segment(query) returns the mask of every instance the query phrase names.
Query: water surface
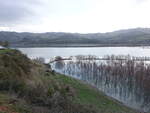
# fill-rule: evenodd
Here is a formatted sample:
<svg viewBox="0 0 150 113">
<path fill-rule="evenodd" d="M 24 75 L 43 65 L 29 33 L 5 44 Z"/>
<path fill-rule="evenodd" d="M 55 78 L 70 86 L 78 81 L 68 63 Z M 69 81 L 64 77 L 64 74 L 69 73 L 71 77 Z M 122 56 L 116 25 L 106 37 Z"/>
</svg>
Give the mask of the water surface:
<svg viewBox="0 0 150 113">
<path fill-rule="evenodd" d="M 78 47 L 74 48 L 74 47 L 61 48 L 53 47 L 53 48 L 51 47 L 47 48 L 17 48 L 23 52 L 23 53 L 28 55 L 28 57 L 32 58 L 41 57 L 45 58 L 47 62 L 50 58 L 57 56 L 67 57 L 71 56 L 82 55 L 95 55 L 100 57 L 102 56 L 115 54 L 113 55 L 128 55 L 135 56 L 139 57 L 146 56 L 150 57 L 150 51 L 149 47 L 119 47 Z"/>
</svg>

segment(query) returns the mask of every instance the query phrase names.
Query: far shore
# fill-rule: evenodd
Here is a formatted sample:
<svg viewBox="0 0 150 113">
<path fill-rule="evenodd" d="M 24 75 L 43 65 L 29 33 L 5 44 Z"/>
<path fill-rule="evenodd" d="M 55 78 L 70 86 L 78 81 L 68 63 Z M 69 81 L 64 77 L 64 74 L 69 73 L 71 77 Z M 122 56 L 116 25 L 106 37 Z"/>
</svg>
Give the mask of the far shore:
<svg viewBox="0 0 150 113">
<path fill-rule="evenodd" d="M 47 48 L 45 47 L 54 48 L 52 47 L 61 48 L 68 48 L 72 47 L 75 48 L 79 48 L 84 47 L 82 48 L 87 47 L 150 47 L 150 45 L 146 45 L 138 44 L 134 45 L 126 44 L 113 44 L 109 45 L 105 44 L 107 45 L 103 44 L 95 44 L 85 45 L 87 44 L 83 45 L 82 44 L 80 45 L 74 45 L 76 44 L 70 45 L 58 44 L 56 45 L 28 45 L 24 46 L 20 45 L 13 45 L 10 47 L 15 48 Z"/>
</svg>

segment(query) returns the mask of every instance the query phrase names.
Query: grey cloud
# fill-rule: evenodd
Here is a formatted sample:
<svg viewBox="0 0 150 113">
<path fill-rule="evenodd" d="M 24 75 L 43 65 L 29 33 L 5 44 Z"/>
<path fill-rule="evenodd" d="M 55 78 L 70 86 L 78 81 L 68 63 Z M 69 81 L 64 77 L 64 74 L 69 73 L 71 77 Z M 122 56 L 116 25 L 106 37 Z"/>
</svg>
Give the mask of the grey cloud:
<svg viewBox="0 0 150 113">
<path fill-rule="evenodd" d="M 24 19 L 34 15 L 35 12 L 33 10 L 34 6 L 36 9 L 36 5 L 39 5 L 40 4 L 38 0 L 0 0 L 0 24 L 6 24 L 4 25 L 9 24 L 16 23 L 21 21 L 24 20 Z"/>
</svg>

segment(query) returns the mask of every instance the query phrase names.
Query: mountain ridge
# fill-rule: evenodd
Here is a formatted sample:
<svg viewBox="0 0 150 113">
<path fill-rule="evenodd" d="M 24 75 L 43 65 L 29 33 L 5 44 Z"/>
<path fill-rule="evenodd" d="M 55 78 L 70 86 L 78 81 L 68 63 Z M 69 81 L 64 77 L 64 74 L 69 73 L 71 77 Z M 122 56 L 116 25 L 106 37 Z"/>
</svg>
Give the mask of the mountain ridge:
<svg viewBox="0 0 150 113">
<path fill-rule="evenodd" d="M 112 32 L 102 33 L 89 33 L 85 34 L 75 33 L 55 32 L 37 33 L 22 32 L 20 33 L 16 32 L 0 31 L 0 41 L 8 41 L 12 47 L 51 47 L 59 46 L 57 47 L 68 46 L 76 46 L 74 47 L 81 46 L 124 46 L 138 46 L 140 45 L 145 46 L 149 46 L 150 44 L 150 28 L 136 28 L 134 29 L 130 29 L 120 30 Z"/>
</svg>

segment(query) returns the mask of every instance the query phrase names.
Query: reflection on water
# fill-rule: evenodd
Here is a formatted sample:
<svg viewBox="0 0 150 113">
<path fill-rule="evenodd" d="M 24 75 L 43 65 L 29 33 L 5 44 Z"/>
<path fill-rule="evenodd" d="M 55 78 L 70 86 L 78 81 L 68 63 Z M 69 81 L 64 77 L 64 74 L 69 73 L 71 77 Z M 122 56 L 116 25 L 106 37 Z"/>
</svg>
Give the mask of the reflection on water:
<svg viewBox="0 0 150 113">
<path fill-rule="evenodd" d="M 65 64 L 62 60 L 60 61 L 55 62 L 55 68 L 61 70 L 62 70 L 65 65 Z"/>
<path fill-rule="evenodd" d="M 72 48 L 68 47 L 70 48 L 16 48 L 20 50 L 25 54 L 26 54 L 31 58 L 41 57 L 46 59 L 47 63 L 51 57 L 52 58 L 56 56 L 69 57 L 69 56 L 84 55 L 95 55 L 100 57 L 102 56 L 115 54 L 113 55 L 127 55 L 129 54 L 131 56 L 145 56 L 150 57 L 150 49 L 139 47 L 80 47 L 76 48 L 70 47 Z"/>
<path fill-rule="evenodd" d="M 133 60 L 117 60 L 119 61 L 113 60 L 104 61 L 86 60 L 77 60 L 75 61 L 66 61 L 56 62 L 52 64 L 52 68 L 58 72 L 62 73 L 63 74 L 71 76 L 87 82 L 95 86 L 109 96 L 110 96 L 118 100 L 131 107 L 144 111 L 150 111 L 150 74 L 150 65 L 143 62 L 136 62 Z"/>
</svg>

